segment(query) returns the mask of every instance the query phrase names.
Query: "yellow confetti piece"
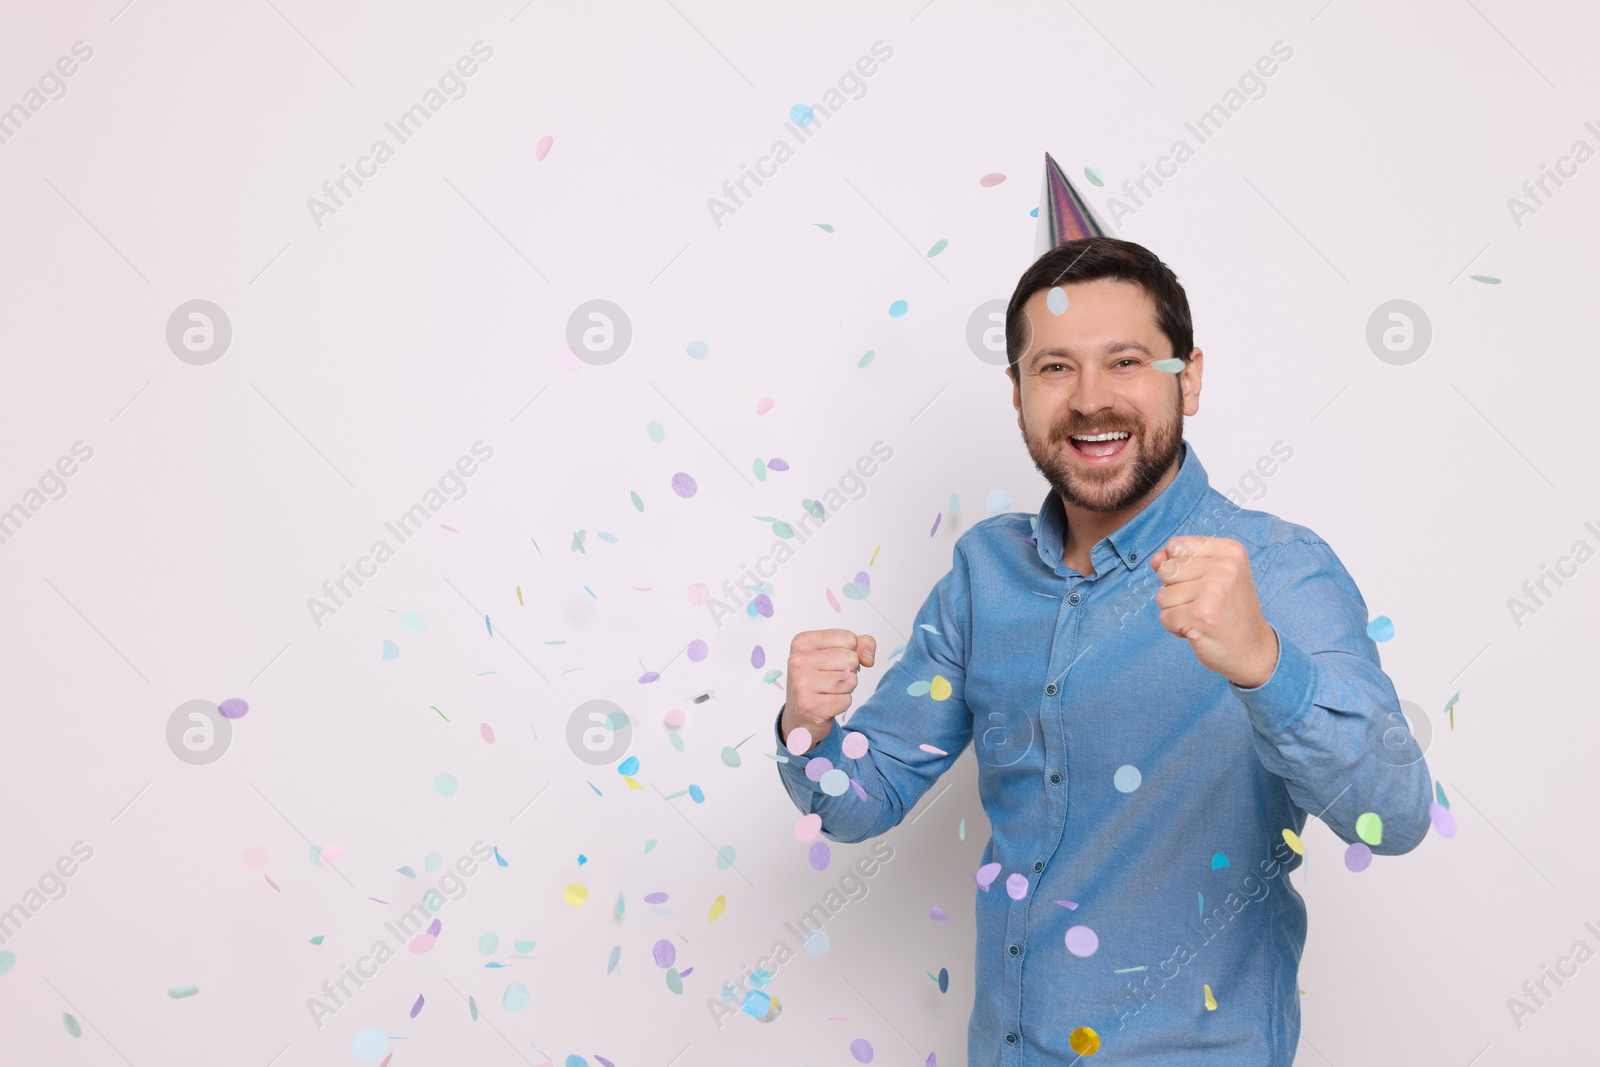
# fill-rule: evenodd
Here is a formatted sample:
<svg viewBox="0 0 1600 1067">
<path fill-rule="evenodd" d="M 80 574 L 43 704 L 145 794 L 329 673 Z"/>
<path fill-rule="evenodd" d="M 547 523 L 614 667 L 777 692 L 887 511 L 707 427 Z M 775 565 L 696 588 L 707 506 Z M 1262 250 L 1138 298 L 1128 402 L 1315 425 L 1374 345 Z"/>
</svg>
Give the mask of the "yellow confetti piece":
<svg viewBox="0 0 1600 1067">
<path fill-rule="evenodd" d="M 876 557 L 878 553 L 881 548 L 881 543 L 875 549 L 872 556 L 869 560 L 869 568 L 875 561 Z"/>
<path fill-rule="evenodd" d="M 726 899 L 724 895 L 719 895 L 714 901 L 709 911 L 708 917 L 708 921 L 714 921 L 722 915 L 726 906 Z"/>
<path fill-rule="evenodd" d="M 642 784 L 638 782 L 635 778 L 629 775 L 624 775 L 623 777 L 625 781 L 632 790 L 638 790 L 642 789 Z"/>
<path fill-rule="evenodd" d="M 519 606 L 524 604 L 522 593 L 521 595 L 520 584 L 516 588 L 516 594 L 519 601 Z"/>
<path fill-rule="evenodd" d="M 936 674 L 930 685 L 930 697 L 936 701 L 942 701 L 949 698 L 952 692 L 952 687 L 950 682 L 942 676 Z"/>
<path fill-rule="evenodd" d="M 1081 1056 L 1090 1056 L 1096 1054 L 1100 1047 L 1100 1040 L 1096 1031 L 1088 1027 L 1080 1027 L 1073 1030 L 1069 1035 L 1069 1046 L 1073 1051 Z"/>
<path fill-rule="evenodd" d="M 1204 985 L 1205 1006 L 1208 1011 L 1213 1011 L 1217 1009 L 1218 1005 L 1213 995 L 1209 985 Z"/>
<path fill-rule="evenodd" d="M 588 892 L 587 887 L 579 883 L 573 883 L 566 886 L 563 891 L 563 899 L 570 905 L 575 907 L 582 906 L 588 898 Z"/>
<path fill-rule="evenodd" d="M 1286 828 L 1282 832 L 1283 839 L 1294 852 L 1300 855 L 1304 856 L 1305 852 L 1303 844 L 1298 835 L 1292 829 Z"/>
</svg>

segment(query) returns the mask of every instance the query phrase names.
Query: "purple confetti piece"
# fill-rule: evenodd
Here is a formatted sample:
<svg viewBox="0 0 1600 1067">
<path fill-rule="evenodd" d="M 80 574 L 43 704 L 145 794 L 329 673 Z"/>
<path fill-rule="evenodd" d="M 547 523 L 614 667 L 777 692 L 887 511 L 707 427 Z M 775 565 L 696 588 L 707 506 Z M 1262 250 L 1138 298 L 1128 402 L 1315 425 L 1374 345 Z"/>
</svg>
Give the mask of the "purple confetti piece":
<svg viewBox="0 0 1600 1067">
<path fill-rule="evenodd" d="M 1079 907 L 1079 903 L 1063 900 L 1056 900 L 1055 903 L 1062 906 L 1066 907 L 1071 910 L 1075 910 Z"/>
<path fill-rule="evenodd" d="M 976 882 L 984 891 L 988 891 L 990 886 L 1001 870 L 1001 863 L 989 863 L 980 867 L 974 875 Z"/>
<path fill-rule="evenodd" d="M 219 713 L 225 718 L 236 719 L 243 717 L 248 711 L 248 703 L 240 698 L 229 698 L 222 701 L 218 706 Z"/>
<path fill-rule="evenodd" d="M 808 858 L 811 866 L 818 871 L 825 870 L 829 865 L 831 858 L 831 848 L 825 840 L 819 839 L 813 842 L 809 850 Z"/>
<path fill-rule="evenodd" d="M 936 513 L 936 517 L 932 527 L 930 530 L 930 538 L 934 535 L 939 527 L 942 517 L 942 512 Z"/>
<path fill-rule="evenodd" d="M 668 899 L 668 894 L 665 892 L 657 891 L 646 894 L 643 899 L 646 903 L 655 904 L 665 903 Z"/>
<path fill-rule="evenodd" d="M 789 464 L 784 460 L 780 458 L 773 458 L 768 460 L 766 464 L 769 470 L 786 471 L 790 469 Z"/>
<path fill-rule="evenodd" d="M 690 660 L 696 662 L 704 661 L 708 653 L 708 643 L 701 639 L 694 639 L 688 644 L 687 653 Z"/>
<path fill-rule="evenodd" d="M 419 994 L 409 1013 L 410 1018 L 416 1018 L 424 1006 L 425 1000 L 424 996 Z"/>
<path fill-rule="evenodd" d="M 859 796 L 861 800 L 865 801 L 870 800 L 868 795 L 858 780 L 850 778 L 850 782 L 855 791 Z"/>
<path fill-rule="evenodd" d="M 817 756 L 809 760 L 804 771 L 806 777 L 813 782 L 819 782 L 822 776 L 833 768 L 832 762 L 827 757 Z"/>
<path fill-rule="evenodd" d="M 660 939 L 652 947 L 653 957 L 658 967 L 665 969 L 671 967 L 676 959 L 676 948 L 669 939 Z"/>
<path fill-rule="evenodd" d="M 929 912 L 930 919 L 937 921 L 952 921 L 942 908 L 938 907 L 932 907 Z"/>
<path fill-rule="evenodd" d="M 657 681 L 660 677 L 659 672 L 648 671 L 640 676 L 638 680 L 640 684 L 648 684 Z"/>
<path fill-rule="evenodd" d="M 605 1057 L 595 1054 L 595 1060 L 603 1066 L 601 1067 L 616 1067 L 613 1063 Z M 680 973 L 680 977 L 685 973 L 687 972 Z"/>
<path fill-rule="evenodd" d="M 428 928 L 427 933 L 432 936 L 437 937 L 442 927 L 441 920 L 435 918 Z"/>
<path fill-rule="evenodd" d="M 758 595 L 753 602 L 755 608 L 758 614 L 764 617 L 770 618 L 773 613 L 773 607 L 771 599 L 767 594 L 763 593 Z"/>
<path fill-rule="evenodd" d="M 680 971 L 680 978 L 684 978 L 689 976 L 693 972 L 694 968 L 690 967 Z"/>
<path fill-rule="evenodd" d="M 697 493 L 697 484 L 694 478 L 685 472 L 678 472 L 673 475 L 671 483 L 673 491 L 682 498 L 691 498 Z"/>
<path fill-rule="evenodd" d="M 765 660 L 765 656 L 764 647 L 757 645 L 752 649 L 751 660 L 752 667 L 758 669 L 764 666 Z"/>
</svg>

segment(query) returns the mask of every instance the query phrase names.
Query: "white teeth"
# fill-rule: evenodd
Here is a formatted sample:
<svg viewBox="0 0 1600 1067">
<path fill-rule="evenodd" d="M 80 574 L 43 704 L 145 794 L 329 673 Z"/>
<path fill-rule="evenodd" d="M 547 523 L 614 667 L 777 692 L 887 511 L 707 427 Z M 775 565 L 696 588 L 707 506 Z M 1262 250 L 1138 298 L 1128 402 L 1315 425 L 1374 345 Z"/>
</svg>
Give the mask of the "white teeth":
<svg viewBox="0 0 1600 1067">
<path fill-rule="evenodd" d="M 1116 431 L 1093 435 L 1072 435 L 1074 440 L 1085 441 L 1103 441 L 1124 439 L 1130 436 L 1127 432 L 1121 431 Z"/>
</svg>

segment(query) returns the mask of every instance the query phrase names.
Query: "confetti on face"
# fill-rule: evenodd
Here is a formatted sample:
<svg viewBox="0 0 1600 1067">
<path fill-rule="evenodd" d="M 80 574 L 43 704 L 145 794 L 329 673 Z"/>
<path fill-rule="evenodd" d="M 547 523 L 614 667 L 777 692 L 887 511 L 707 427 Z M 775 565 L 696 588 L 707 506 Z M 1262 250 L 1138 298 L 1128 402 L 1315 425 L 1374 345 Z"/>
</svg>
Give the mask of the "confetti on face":
<svg viewBox="0 0 1600 1067">
<path fill-rule="evenodd" d="M 1215 869 L 1225 868 L 1229 866 L 1229 861 L 1227 856 L 1221 853 L 1217 853 L 1213 855 L 1211 867 Z"/>
<path fill-rule="evenodd" d="M 536 159 L 542 162 L 548 154 L 553 144 L 553 137 L 550 135 L 545 135 L 537 142 L 536 149 Z"/>
<path fill-rule="evenodd" d="M 904 300 L 896 300 L 889 306 L 889 316 L 897 318 L 902 317 L 906 315 L 909 307 L 908 302 Z"/>
<path fill-rule="evenodd" d="M 978 184 L 982 187 L 992 187 L 1002 183 L 1007 179 L 1003 173 L 995 172 L 984 175 L 978 180 Z"/>
<path fill-rule="evenodd" d="M 583 905 L 588 897 L 587 887 L 579 883 L 573 883 L 563 887 L 563 900 L 570 905 L 576 907 Z"/>
<path fill-rule="evenodd" d="M 1078 925 L 1069 928 L 1066 932 L 1064 938 L 1066 948 L 1074 955 L 1080 957 L 1087 957 L 1092 955 L 1098 950 L 1098 936 L 1090 927 Z"/>
<path fill-rule="evenodd" d="M 1389 617 L 1380 615 L 1371 620 L 1367 627 L 1367 634 L 1375 642 L 1387 642 L 1395 636 L 1395 626 Z"/>
<path fill-rule="evenodd" d="M 1291 828 L 1283 828 L 1282 835 L 1285 842 L 1296 854 L 1303 856 L 1305 855 L 1304 847 L 1298 835 Z"/>
<path fill-rule="evenodd" d="M 931 247 L 927 253 L 927 258 L 932 258 L 940 254 L 948 245 L 948 239 L 940 239 Z"/>
<path fill-rule="evenodd" d="M 831 861 L 831 849 L 827 841 L 819 839 L 813 842 L 808 852 L 808 861 L 813 869 L 819 871 L 826 870 Z"/>
<path fill-rule="evenodd" d="M 821 776 L 819 784 L 822 791 L 828 796 L 842 796 L 850 787 L 850 780 L 845 771 L 838 769 L 831 769 Z"/>
<path fill-rule="evenodd" d="M 69 1013 L 63 1013 L 63 1024 L 69 1035 L 75 1038 L 81 1037 L 82 1030 L 80 1025 L 74 1016 Z"/>
<path fill-rule="evenodd" d="M 822 828 L 822 819 L 819 813 L 811 813 L 801 817 L 795 825 L 794 832 L 797 839 L 802 842 L 813 841 Z"/>
<path fill-rule="evenodd" d="M 1079 1027 L 1070 1032 L 1068 1039 L 1069 1047 L 1076 1053 L 1083 1056 L 1088 1056 L 1096 1054 L 1100 1047 L 1100 1040 L 1096 1031 L 1088 1027 Z"/>
<path fill-rule="evenodd" d="M 1453 815 L 1447 807 L 1438 803 L 1432 803 L 1430 807 L 1430 819 L 1433 827 L 1443 838 L 1454 838 L 1456 831 L 1456 821 Z"/>
<path fill-rule="evenodd" d="M 528 989 L 522 984 L 513 982 L 509 984 L 503 994 L 502 1001 L 502 1007 L 506 1010 L 512 1012 L 518 1012 L 528 1007 L 531 999 Z"/>
<path fill-rule="evenodd" d="M 1029 886 L 1026 876 L 1020 873 L 1013 873 L 1007 877 L 1006 888 L 1009 897 L 1014 900 L 1022 900 L 1027 894 Z"/>
<path fill-rule="evenodd" d="M 243 858 L 246 866 L 255 869 L 259 869 L 265 867 L 268 858 L 265 850 L 259 846 L 254 846 L 245 850 Z"/>
<path fill-rule="evenodd" d="M 440 772 L 433 781 L 433 790 L 442 797 L 448 797 L 454 795 L 458 788 L 458 782 L 455 776 L 447 772 Z"/>
<path fill-rule="evenodd" d="M 979 886 L 986 891 L 1001 871 L 1001 863 L 990 863 L 981 866 L 975 874 L 975 878 Z"/>
<path fill-rule="evenodd" d="M 1062 287 L 1056 286 L 1048 291 L 1046 301 L 1047 307 L 1053 315 L 1061 315 L 1067 310 L 1069 303 L 1068 295 Z"/>
<path fill-rule="evenodd" d="M 229 698 L 222 701 L 218 706 L 219 713 L 225 718 L 236 719 L 243 717 L 248 711 L 248 703 L 240 698 Z"/>
<path fill-rule="evenodd" d="M 1184 370 L 1186 365 L 1184 360 L 1177 358 L 1154 360 L 1151 365 L 1155 369 L 1168 373 L 1175 374 L 1179 373 Z"/>
<path fill-rule="evenodd" d="M 673 475 L 671 483 L 673 491 L 681 498 L 691 498 L 697 493 L 697 484 L 694 478 L 685 472 L 678 472 Z"/>
<path fill-rule="evenodd" d="M 1131 793 L 1140 787 L 1142 780 L 1142 775 L 1138 768 L 1132 765 L 1122 765 L 1114 774 L 1113 782 L 1116 789 L 1124 793 Z"/>
<path fill-rule="evenodd" d="M 853 759 L 859 759 L 865 755 L 869 748 L 869 741 L 867 735 L 858 731 L 845 732 L 841 746 L 843 753 L 846 757 Z"/>
<path fill-rule="evenodd" d="M 1377 813 L 1367 812 L 1358 817 L 1356 823 L 1356 831 L 1358 836 L 1369 845 L 1377 845 L 1381 844 L 1383 829 L 1382 819 Z"/>
</svg>

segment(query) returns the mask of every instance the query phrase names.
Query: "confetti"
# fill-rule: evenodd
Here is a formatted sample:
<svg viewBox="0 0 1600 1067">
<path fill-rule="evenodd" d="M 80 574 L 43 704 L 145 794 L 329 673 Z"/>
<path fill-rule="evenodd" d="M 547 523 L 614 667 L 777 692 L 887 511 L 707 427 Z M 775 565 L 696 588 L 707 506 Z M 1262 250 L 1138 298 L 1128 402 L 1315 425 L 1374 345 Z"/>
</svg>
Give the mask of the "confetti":
<svg viewBox="0 0 1600 1067">
<path fill-rule="evenodd" d="M 263 868 L 266 864 L 268 859 L 266 851 L 257 845 L 244 850 L 243 859 L 246 866 L 255 869 Z"/>
<path fill-rule="evenodd" d="M 952 684 L 942 676 L 937 675 L 930 681 L 930 697 L 935 701 L 942 701 L 948 699 L 952 693 Z"/>
<path fill-rule="evenodd" d="M 409 1018 L 416 1018 L 422 1009 L 425 1003 L 424 996 L 420 994 L 409 1011 Z"/>
<path fill-rule="evenodd" d="M 408 952 L 419 955 L 428 953 L 436 945 L 436 935 L 424 932 L 415 936 L 408 944 Z"/>
<path fill-rule="evenodd" d="M 270 886 L 276 891 L 281 892 L 281 890 L 269 876 L 263 876 L 269 886 Z"/>
<path fill-rule="evenodd" d="M 1136 791 L 1142 783 L 1142 775 L 1138 768 L 1130 764 L 1119 767 L 1114 774 L 1113 783 L 1116 789 L 1123 793 L 1130 793 Z"/>
<path fill-rule="evenodd" d="M 196 985 L 170 988 L 167 992 L 169 997 L 173 999 L 180 999 L 192 996 L 197 995 L 199 991 Z"/>
<path fill-rule="evenodd" d="M 1184 370 L 1186 364 L 1184 360 L 1176 358 L 1153 361 L 1151 365 L 1153 368 L 1164 372 L 1176 374 Z"/>
<path fill-rule="evenodd" d="M 550 135 L 545 135 L 537 142 L 536 149 L 536 159 L 542 162 L 548 154 L 553 144 L 553 137 Z"/>
<path fill-rule="evenodd" d="M 1006 886 L 1008 895 L 1014 900 L 1021 900 L 1028 894 L 1028 881 L 1025 875 L 1018 873 L 1013 873 L 1007 877 Z"/>
<path fill-rule="evenodd" d="M 388 1036 L 380 1028 L 370 1027 L 358 1031 L 351 1040 L 351 1050 L 356 1059 L 362 1062 L 376 1062 L 388 1049 Z"/>
<path fill-rule="evenodd" d="M 875 355 L 875 350 L 869 350 L 858 360 L 858 369 L 864 368 L 870 364 L 873 360 Z"/>
<path fill-rule="evenodd" d="M 1452 731 L 1454 727 L 1454 720 L 1453 709 L 1461 693 L 1458 692 L 1450 698 L 1445 707 L 1445 711 L 1448 713 Z"/>
<path fill-rule="evenodd" d="M 1303 844 L 1300 838 L 1292 829 L 1284 828 L 1282 832 L 1283 841 L 1298 855 L 1304 856 L 1305 852 Z"/>
<path fill-rule="evenodd" d="M 858 731 L 849 731 L 844 734 L 841 745 L 842 751 L 845 756 L 852 759 L 859 759 L 865 755 L 869 748 L 869 742 L 866 735 Z"/>
<path fill-rule="evenodd" d="M 421 613 L 413 610 L 407 610 L 400 615 L 400 625 L 402 630 L 411 636 L 421 636 L 426 630 L 427 626 L 425 618 Z"/>
<path fill-rule="evenodd" d="M 480 724 L 480 735 L 485 742 L 491 744 L 495 743 L 495 734 L 491 726 L 487 722 Z"/>
<path fill-rule="evenodd" d="M 821 830 L 822 820 L 820 814 L 812 813 L 801 817 L 795 825 L 794 832 L 797 840 L 804 842 L 813 840 Z"/>
<path fill-rule="evenodd" d="M 621 945 L 612 948 L 605 973 L 610 974 L 614 970 L 620 961 L 621 953 Z"/>
<path fill-rule="evenodd" d="M 825 232 L 830 233 L 834 233 L 834 228 L 831 224 L 823 223 L 814 223 L 812 224 Z"/>
<path fill-rule="evenodd" d="M 836 768 L 830 770 L 823 774 L 819 782 L 819 786 L 824 793 L 830 796 L 841 796 L 850 788 L 851 781 L 847 774 L 842 770 Z"/>
<path fill-rule="evenodd" d="M 1096 1054 L 1100 1047 L 1100 1040 L 1096 1031 L 1088 1027 L 1079 1027 L 1071 1031 L 1068 1037 L 1069 1047 L 1080 1056 L 1090 1056 Z"/>
<path fill-rule="evenodd" d="M 523 597 L 520 589 L 520 585 L 518 585 L 515 590 L 520 606 L 524 605 Z M 639 503 L 638 498 L 636 494 L 632 494 L 636 505 Z M 642 511 L 642 505 L 638 508 Z"/>
<path fill-rule="evenodd" d="M 1451 838 L 1455 836 L 1457 827 L 1455 818 L 1446 805 L 1433 802 L 1430 806 L 1430 819 L 1433 827 L 1442 837 Z"/>
<path fill-rule="evenodd" d="M 582 906 L 586 901 L 588 897 L 587 887 L 579 883 L 573 883 L 566 886 L 563 890 L 563 899 L 570 905 L 575 907 Z"/>
<path fill-rule="evenodd" d="M 1449 802 L 1442 788 L 1442 783 L 1435 782 L 1435 790 L 1437 803 L 1447 809 L 1451 808 Z"/>
<path fill-rule="evenodd" d="M 907 314 L 909 306 L 907 301 L 903 300 L 896 300 L 889 306 L 889 316 L 897 318 L 903 317 Z"/>
<path fill-rule="evenodd" d="M 1365 870 L 1371 864 L 1373 855 L 1369 846 L 1363 842 L 1355 842 L 1348 846 L 1344 854 L 1344 864 L 1350 872 L 1358 873 Z"/>
<path fill-rule="evenodd" d="M 72 1014 L 68 1013 L 63 1013 L 63 1024 L 69 1035 L 75 1038 L 81 1037 L 82 1032 L 80 1024 Z"/>
<path fill-rule="evenodd" d="M 1070 910 L 1076 910 L 1080 905 L 1076 902 L 1061 900 L 1054 901 L 1059 905 L 1066 907 Z"/>
<path fill-rule="evenodd" d="M 448 797 L 454 795 L 458 788 L 458 782 L 455 776 L 447 772 L 440 772 L 433 781 L 433 791 L 441 797 Z"/>
<path fill-rule="evenodd" d="M 1081 925 L 1069 927 L 1064 936 L 1064 942 L 1069 952 L 1078 957 L 1087 957 L 1092 955 L 1097 951 L 1099 944 L 1097 934 L 1091 928 Z"/>
<path fill-rule="evenodd" d="M 14 952 L 7 950 L 0 950 L 0 977 L 9 972 L 15 966 L 16 958 Z"/>
<path fill-rule="evenodd" d="M 931 247 L 927 253 L 927 258 L 932 258 L 940 254 L 948 245 L 948 239 L 940 239 Z"/>
<path fill-rule="evenodd" d="M 385 639 L 382 645 L 382 658 L 386 661 L 395 659 L 399 653 L 399 649 L 392 641 Z"/>
<path fill-rule="evenodd" d="M 1501 284 L 1501 279 L 1490 276 L 1478 275 L 1471 275 L 1470 278 L 1475 281 L 1486 284 L 1495 285 Z"/>
<path fill-rule="evenodd" d="M 1379 845 L 1382 839 L 1383 825 L 1381 817 L 1374 812 L 1365 812 L 1356 819 L 1356 831 L 1358 836 L 1369 845 Z"/>
<path fill-rule="evenodd" d="M 715 898 L 708 912 L 708 921 L 714 921 L 720 917 L 724 912 L 726 907 L 726 896 L 720 895 Z"/>
<path fill-rule="evenodd" d="M 320 946 L 323 942 L 326 936 L 318 934 L 312 937 L 309 942 L 310 944 Z"/>
<path fill-rule="evenodd" d="M 702 340 L 693 340 L 686 347 L 686 352 L 692 359 L 701 360 L 706 358 L 709 352 L 709 347 L 707 343 Z"/>
<path fill-rule="evenodd" d="M 1212 993 L 1210 986 L 1208 984 L 1203 986 L 1205 1002 L 1205 1006 L 1208 1011 L 1213 1011 L 1217 1009 L 1217 1003 Z"/>
<path fill-rule="evenodd" d="M 1367 634 L 1375 642 L 1387 642 L 1395 636 L 1395 627 L 1389 617 L 1381 615 L 1371 620 L 1367 627 Z"/>
<path fill-rule="evenodd" d="M 493 851 L 494 857 L 498 866 L 503 867 L 508 867 L 509 865 L 507 861 L 499 854 L 497 846 L 493 846 Z"/>
<path fill-rule="evenodd" d="M 798 126 L 809 126 L 814 120 L 814 113 L 811 107 L 803 103 L 793 105 L 789 112 L 790 121 Z"/>
<path fill-rule="evenodd" d="M 474 997 L 469 996 L 469 1010 L 472 1021 L 476 1021 L 478 1017 L 478 1011 Z"/>
<path fill-rule="evenodd" d="M 1095 186 L 1100 187 L 1104 187 L 1104 181 L 1100 172 L 1095 167 L 1085 167 L 1084 172 L 1086 178 Z"/>
<path fill-rule="evenodd" d="M 736 851 L 733 845 L 724 845 L 718 850 L 717 865 L 718 869 L 725 870 L 732 866 L 736 857 Z"/>
<path fill-rule="evenodd" d="M 481 934 L 478 940 L 478 948 L 481 954 L 485 956 L 490 956 L 496 951 L 499 945 L 499 940 L 498 935 L 492 932 L 486 932 Z"/>
<path fill-rule="evenodd" d="M 229 698 L 222 701 L 218 706 L 219 713 L 225 718 L 236 719 L 243 717 L 248 711 L 249 706 L 242 698 Z"/>
<path fill-rule="evenodd" d="M 948 969 L 941 967 L 937 980 L 938 985 L 941 993 L 945 993 L 948 991 L 949 979 Z"/>
<path fill-rule="evenodd" d="M 857 1038 L 851 1042 L 850 1049 L 852 1055 L 859 1063 L 868 1063 L 873 1059 L 874 1051 L 870 1042 L 864 1038 Z"/>
<path fill-rule="evenodd" d="M 673 491 L 681 498 L 691 498 L 697 493 L 697 484 L 694 478 L 685 472 L 678 472 L 673 475 L 671 483 Z"/>
<path fill-rule="evenodd" d="M 996 489 L 988 494 L 985 505 L 991 514 L 996 514 L 1006 511 L 1010 507 L 1012 500 L 1011 494 L 1003 489 Z"/>
<path fill-rule="evenodd" d="M 919 745 L 919 749 L 928 753 L 940 756 L 948 755 L 948 752 L 931 745 L 925 743 Z"/>
<path fill-rule="evenodd" d="M 1002 173 L 994 172 L 983 176 L 978 180 L 978 184 L 982 187 L 992 187 L 1002 183 L 1006 180 L 1006 176 Z"/>
<path fill-rule="evenodd" d="M 1002 866 L 998 863 L 989 863 L 980 867 L 975 876 L 978 885 L 986 892 L 999 873 Z"/>
<path fill-rule="evenodd" d="M 1217 853 L 1213 856 L 1211 865 L 1213 869 L 1225 868 L 1229 866 L 1229 861 L 1227 856 L 1221 853 Z"/>
<path fill-rule="evenodd" d="M 942 908 L 938 907 L 932 907 L 929 912 L 930 919 L 937 921 L 952 921 Z"/>
<path fill-rule="evenodd" d="M 1068 309 L 1069 303 L 1068 295 L 1062 287 L 1056 286 L 1048 290 L 1046 304 L 1052 314 L 1061 315 Z"/>
<path fill-rule="evenodd" d="M 676 948 L 670 940 L 664 938 L 657 941 L 652 947 L 652 954 L 657 966 L 665 969 L 672 967 L 676 958 Z"/>
<path fill-rule="evenodd" d="M 447 716 L 445 716 L 443 712 L 435 706 L 430 706 L 433 711 L 434 709 L 445 722 L 450 722 Z"/>
<path fill-rule="evenodd" d="M 815 840 L 808 851 L 808 861 L 813 869 L 819 871 L 827 869 L 831 860 L 831 848 L 826 840 Z"/>
<path fill-rule="evenodd" d="M 521 1011 L 528 1007 L 531 999 L 528 988 L 520 983 L 509 983 L 503 994 L 502 1001 L 502 1007 L 509 1012 L 516 1012 Z"/>
</svg>

